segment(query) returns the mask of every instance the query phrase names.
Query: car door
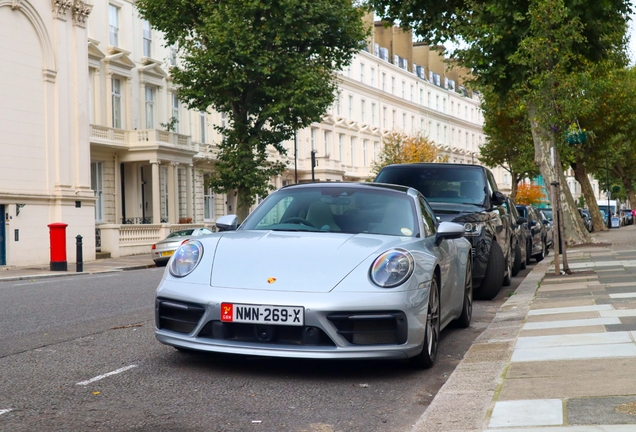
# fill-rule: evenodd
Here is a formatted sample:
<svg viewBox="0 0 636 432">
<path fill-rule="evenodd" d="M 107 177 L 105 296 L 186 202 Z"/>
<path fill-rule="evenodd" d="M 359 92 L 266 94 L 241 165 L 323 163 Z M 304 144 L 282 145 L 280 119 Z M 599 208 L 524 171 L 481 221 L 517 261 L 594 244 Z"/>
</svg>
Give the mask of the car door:
<svg viewBox="0 0 636 432">
<path fill-rule="evenodd" d="M 531 222 L 530 223 L 530 227 L 532 236 L 533 254 L 540 253 L 542 249 L 543 233 L 543 226 L 542 219 L 535 208 L 529 207 L 528 209 Z"/>
<path fill-rule="evenodd" d="M 463 301 L 462 291 L 458 287 L 458 280 L 457 247 L 454 240 L 443 240 L 440 245 L 436 247 L 439 257 L 439 261 L 441 273 L 440 290 L 440 320 L 443 324 L 449 315 L 453 313 L 458 303 Z M 425 237 L 434 243 L 438 223 L 433 211 L 424 198 L 420 195 L 419 199 L 423 228 L 423 232 Z"/>
</svg>

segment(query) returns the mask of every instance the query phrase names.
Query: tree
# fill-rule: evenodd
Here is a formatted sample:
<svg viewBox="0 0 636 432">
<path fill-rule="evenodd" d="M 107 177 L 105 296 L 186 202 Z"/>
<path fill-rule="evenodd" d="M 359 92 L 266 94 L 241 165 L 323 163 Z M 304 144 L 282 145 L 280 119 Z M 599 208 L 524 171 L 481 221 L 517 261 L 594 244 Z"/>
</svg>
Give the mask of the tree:
<svg viewBox="0 0 636 432">
<path fill-rule="evenodd" d="M 480 147 L 480 162 L 489 167 L 501 166 L 511 174 L 512 181 L 511 200 L 516 201 L 517 186 L 524 178 L 533 178 L 539 175 L 539 170 L 534 161 L 534 150 L 529 122 L 525 113 L 521 108 L 521 101 L 511 93 L 504 97 L 487 90 L 483 92 L 482 108 L 484 116 L 484 132 L 488 137 L 486 143 Z"/>
<path fill-rule="evenodd" d="M 421 135 L 410 136 L 402 132 L 392 131 L 385 136 L 382 141 L 383 145 L 382 151 L 378 154 L 377 158 L 372 164 L 372 173 L 377 175 L 382 168 L 387 165 L 405 163 L 448 161 L 448 156 L 439 158 L 437 148 L 429 139 Z"/>
<path fill-rule="evenodd" d="M 167 45 L 178 47 L 180 65 L 169 70 L 178 90 L 178 96 L 189 108 L 202 111 L 211 108 L 228 116 L 228 127 L 215 127 L 223 136 L 215 169 L 210 185 L 217 193 L 237 193 L 239 221 L 245 217 L 256 195 L 265 196 L 271 188 L 270 179 L 285 170 L 285 164 L 272 155 L 287 154 L 283 142 L 292 138 L 295 131 L 320 120 L 323 113 L 332 105 L 337 89 L 336 71 L 341 70 L 363 46 L 369 30 L 362 20 L 364 11 L 354 6 L 350 0 L 242 0 L 208 1 L 173 0 L 137 0 L 136 5 L 142 16 L 163 33 Z"/>
<path fill-rule="evenodd" d="M 518 185 L 516 200 L 516 204 L 529 205 L 538 205 L 544 202 L 546 196 L 543 194 L 540 186 L 526 183 L 522 183 Z"/>
<path fill-rule="evenodd" d="M 471 69 L 478 85 L 487 85 L 502 96 L 514 90 L 522 97 L 532 132 L 535 151 L 535 160 L 547 185 L 557 180 L 566 185 L 555 134 L 563 130 L 562 126 L 572 121 L 572 111 L 566 109 L 573 96 L 571 74 L 582 71 L 591 65 L 610 57 L 619 58 L 624 51 L 626 24 L 631 8 L 630 0 L 609 0 L 601 2 L 589 0 L 567 0 L 567 5 L 561 0 L 528 0 L 513 2 L 506 0 L 450 0 L 443 2 L 435 0 L 416 0 L 405 2 L 398 0 L 369 0 L 379 15 L 386 19 L 399 20 L 402 26 L 412 28 L 425 41 L 432 44 L 453 40 L 465 42 L 453 55 L 456 61 Z M 590 238 L 577 214 L 572 196 L 567 187 L 560 187 L 567 241 L 574 243 L 588 242 Z M 550 163 L 554 153 L 555 167 Z"/>
</svg>

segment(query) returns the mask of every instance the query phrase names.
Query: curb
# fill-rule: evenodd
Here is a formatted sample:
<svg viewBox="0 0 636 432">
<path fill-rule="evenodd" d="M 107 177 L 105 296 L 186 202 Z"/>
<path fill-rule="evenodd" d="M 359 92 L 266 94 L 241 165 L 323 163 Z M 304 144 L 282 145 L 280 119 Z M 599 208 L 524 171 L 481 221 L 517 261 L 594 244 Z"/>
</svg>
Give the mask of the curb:
<svg viewBox="0 0 636 432">
<path fill-rule="evenodd" d="M 15 281 L 36 279 L 55 278 L 68 277 L 90 275 L 95 274 L 110 273 L 134 270 L 154 268 L 158 266 L 152 264 L 146 265 L 139 265 L 123 267 L 118 267 L 110 269 L 92 271 L 88 270 L 83 272 L 67 272 L 55 273 L 37 274 L 17 276 L 0 277 L 0 282 L 6 282 Z"/>
<path fill-rule="evenodd" d="M 506 302 L 502 305 L 490 324 L 475 340 L 461 361 L 437 394 L 420 419 L 411 427 L 410 431 L 426 432 L 481 432 L 487 429 L 488 421 L 495 402 L 495 397 L 500 391 L 503 384 L 503 378 L 509 365 L 513 350 L 536 292 L 552 261 L 546 259 L 536 265 Z"/>
</svg>

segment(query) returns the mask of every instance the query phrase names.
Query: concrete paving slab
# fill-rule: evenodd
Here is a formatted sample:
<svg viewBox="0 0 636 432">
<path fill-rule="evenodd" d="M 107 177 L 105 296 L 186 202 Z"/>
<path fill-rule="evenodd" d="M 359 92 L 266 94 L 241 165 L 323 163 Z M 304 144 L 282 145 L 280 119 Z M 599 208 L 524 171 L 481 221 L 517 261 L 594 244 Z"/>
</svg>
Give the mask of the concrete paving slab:
<svg viewBox="0 0 636 432">
<path fill-rule="evenodd" d="M 481 343 L 504 342 L 513 342 L 516 340 L 519 333 L 521 329 L 521 325 L 516 325 L 511 327 L 489 328 L 487 329 L 480 335 L 475 339 L 474 343 Z"/>
<path fill-rule="evenodd" d="M 563 401 L 560 399 L 535 399 L 533 400 L 513 400 L 496 402 L 492 414 L 489 424 L 489 428 L 524 426 L 541 426 L 562 425 L 564 421 L 563 414 Z"/>
<path fill-rule="evenodd" d="M 636 298 L 636 291 L 631 291 L 633 292 L 610 293 L 609 296 L 610 298 L 615 299 L 625 299 Z"/>
<path fill-rule="evenodd" d="M 542 292 L 537 293 L 537 298 L 549 298 L 553 299 L 560 298 L 566 299 L 564 298 L 593 298 L 597 295 L 605 294 L 604 286 L 599 286 L 598 288 L 579 290 L 554 291 Z"/>
<path fill-rule="evenodd" d="M 583 306 L 561 307 L 529 310 L 528 316 L 540 315 L 555 314 L 561 314 L 579 312 L 599 311 L 610 310 L 613 308 L 607 305 L 591 305 L 589 306 Z"/>
<path fill-rule="evenodd" d="M 599 282 L 587 283 L 579 283 L 575 282 L 573 283 L 551 284 L 541 285 L 538 291 L 541 292 L 563 291 L 570 290 L 586 290 L 588 291 L 597 288 L 604 287 Z"/>
<path fill-rule="evenodd" d="M 509 367 L 498 400 L 554 398 L 593 397 L 625 395 L 636 395 L 636 387 L 633 380 L 636 375 L 636 358 L 607 358 L 600 361 L 596 359 L 535 362 L 525 362 L 511 363 Z"/>
<path fill-rule="evenodd" d="M 560 360 L 590 359 L 595 358 L 634 357 L 636 358 L 636 346 L 632 343 L 623 343 L 619 344 L 610 344 L 548 347 L 524 349 L 515 349 L 510 362 L 536 362 Z"/>
<path fill-rule="evenodd" d="M 586 326 L 606 325 L 615 324 L 620 324 L 620 320 L 616 317 L 606 317 L 604 318 L 597 318 L 573 320 L 550 321 L 546 322 L 528 323 L 524 324 L 523 330 L 530 330 L 552 328 L 579 327 Z"/>
<path fill-rule="evenodd" d="M 549 299 L 537 298 L 530 306 L 530 310 L 549 308 L 558 307 L 562 307 L 583 306 L 592 305 L 596 304 L 593 299 L 569 299 L 555 300 Z"/>
<path fill-rule="evenodd" d="M 582 283 L 597 281 L 599 276 L 593 275 L 588 276 L 571 276 L 559 278 L 546 278 L 542 281 L 542 285 L 547 285 L 567 283 L 580 282 L 584 282 Z"/>
<path fill-rule="evenodd" d="M 585 326 L 581 327 L 559 328 L 544 329 L 532 330 L 523 330 L 519 333 L 519 337 L 545 336 L 550 335 L 576 334 L 593 333 L 603 333 L 607 331 L 605 326 Z"/>
<path fill-rule="evenodd" d="M 577 313 L 567 313 L 550 315 L 546 315 L 528 316 L 526 322 L 540 322 L 553 321 L 570 320 L 583 319 L 600 318 L 599 312 L 581 312 Z"/>
<path fill-rule="evenodd" d="M 520 349 L 575 346 L 590 345 L 615 344 L 632 343 L 633 341 L 630 332 L 615 332 L 611 333 L 597 333 L 575 334 L 546 336 L 526 337 L 521 337 L 516 341 L 515 350 Z"/>
<path fill-rule="evenodd" d="M 623 323 L 616 325 L 606 325 L 605 327 L 606 331 L 610 332 L 631 331 L 636 331 L 636 323 L 632 322 L 630 323 Z M 621 321 L 626 319 L 628 318 L 621 318 Z"/>
<path fill-rule="evenodd" d="M 630 281 L 628 281 L 620 282 L 612 281 L 602 282 L 607 285 L 607 288 L 628 287 L 632 288 L 636 288 L 636 281 L 633 280 L 633 275 L 630 279 Z"/>
<path fill-rule="evenodd" d="M 510 428 L 502 429 L 489 429 L 483 432 L 559 432 L 632 432 L 636 431 L 636 424 L 631 425 L 596 425 L 578 426 L 556 427 L 541 427 L 535 428 L 535 427 L 519 429 L 520 428 L 508 429 Z"/>
<path fill-rule="evenodd" d="M 636 310 L 630 309 L 626 309 L 622 310 L 610 310 L 600 311 L 599 313 L 601 317 L 601 318 L 620 317 L 636 317 Z"/>
<path fill-rule="evenodd" d="M 566 405 L 567 411 L 568 424 L 573 425 L 588 425 L 597 423 L 608 424 L 632 424 L 636 423 L 636 397 L 632 396 L 630 397 L 585 398 L 568 399 Z"/>
</svg>

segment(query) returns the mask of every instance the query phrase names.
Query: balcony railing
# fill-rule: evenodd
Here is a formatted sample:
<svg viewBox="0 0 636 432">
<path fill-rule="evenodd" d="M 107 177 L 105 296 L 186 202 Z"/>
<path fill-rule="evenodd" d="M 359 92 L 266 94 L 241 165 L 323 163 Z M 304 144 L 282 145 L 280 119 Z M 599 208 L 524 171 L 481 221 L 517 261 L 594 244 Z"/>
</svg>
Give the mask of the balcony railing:
<svg viewBox="0 0 636 432">
<path fill-rule="evenodd" d="M 126 146 L 130 148 L 146 146 L 152 143 L 164 147 L 171 147 L 194 152 L 197 151 L 189 135 L 185 135 L 172 132 L 154 129 L 138 130 L 131 130 L 119 129 L 98 125 L 90 124 L 90 136 L 92 140 L 100 143 L 118 146 Z"/>
</svg>

